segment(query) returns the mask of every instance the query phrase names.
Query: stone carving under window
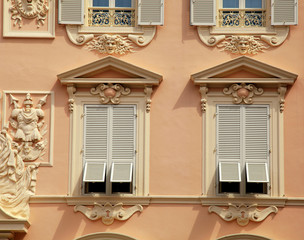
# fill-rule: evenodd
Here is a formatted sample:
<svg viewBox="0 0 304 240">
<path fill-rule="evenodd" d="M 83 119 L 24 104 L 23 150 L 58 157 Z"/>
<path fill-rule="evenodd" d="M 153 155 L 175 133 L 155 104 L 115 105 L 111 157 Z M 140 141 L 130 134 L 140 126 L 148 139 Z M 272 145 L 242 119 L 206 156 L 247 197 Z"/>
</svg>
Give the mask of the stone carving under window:
<svg viewBox="0 0 304 240">
<path fill-rule="evenodd" d="M 123 203 L 118 203 L 114 205 L 113 205 L 108 202 L 103 205 L 95 203 L 93 208 L 81 205 L 77 205 L 74 207 L 74 211 L 76 212 L 80 211 L 81 212 L 88 218 L 91 220 L 95 220 L 102 219 L 102 222 L 106 225 L 111 225 L 114 221 L 115 219 L 120 221 L 124 221 L 128 219 L 136 212 L 140 212 L 144 211 L 142 206 L 138 204 L 126 209 L 124 208 L 123 207 Z"/>
<path fill-rule="evenodd" d="M 10 94 L 11 105 L 13 103 L 14 108 L 10 116 L 9 122 L 11 126 L 14 130 L 10 133 L 13 138 L 13 147 L 19 151 L 19 155 L 23 161 L 34 161 L 40 158 L 45 154 L 45 150 L 47 142 L 45 138 L 45 134 L 47 133 L 47 127 L 44 123 L 44 111 L 40 108 L 46 103 L 47 95 L 40 99 L 38 103 L 34 109 L 33 102 L 30 93 L 27 93 L 26 97 L 23 103 L 24 107 L 20 107 L 18 104 L 19 100 Z"/>
<path fill-rule="evenodd" d="M 239 206 L 231 204 L 230 203 L 228 209 L 224 209 L 220 207 L 216 206 L 210 206 L 209 208 L 209 212 L 211 213 L 213 212 L 220 216 L 223 220 L 228 221 L 232 221 L 236 219 L 238 224 L 241 226 L 245 226 L 250 222 L 248 221 L 260 222 L 262 221 L 268 216 L 272 213 L 277 213 L 278 211 L 277 207 L 273 206 L 271 206 L 262 210 L 257 209 L 257 204 L 255 204 L 248 206 L 243 204 Z"/>
<path fill-rule="evenodd" d="M 0 210 L 10 217 L 17 219 L 28 219 L 30 210 L 29 209 L 29 202 L 30 196 L 34 195 L 35 191 L 36 183 L 36 177 L 37 171 L 39 164 L 33 163 L 25 167 L 25 165 L 20 154 L 19 149 L 14 149 L 14 142 L 8 134 L 7 131 L 7 127 L 4 127 L 0 134 L 0 151 L 1 149 L 0 158 L 0 196 L 1 194 L 0 203 Z"/>
<path fill-rule="evenodd" d="M 44 25 L 45 21 L 47 17 L 47 13 L 49 9 L 48 4 L 48 0 L 10 0 L 11 2 L 12 7 L 9 9 L 11 13 L 11 18 L 14 22 L 14 26 L 18 25 L 20 29 L 21 28 L 23 23 L 23 18 L 30 19 L 36 19 L 36 24 L 38 28 L 42 25 Z"/>
<path fill-rule="evenodd" d="M 241 84 L 232 84 L 229 88 L 225 88 L 223 89 L 223 93 L 227 95 L 232 95 L 233 99 L 233 103 L 238 104 L 242 103 L 242 102 L 246 104 L 252 104 L 253 102 L 253 98 L 254 96 L 258 96 L 263 94 L 263 89 L 261 88 L 257 88 L 255 85 L 251 84 L 245 85 L 247 84 L 243 83 Z"/>
<path fill-rule="evenodd" d="M 101 53 L 113 54 L 117 54 L 121 55 L 125 54 L 129 52 L 134 52 L 133 49 L 134 48 L 132 43 L 127 37 L 123 37 L 119 35 L 116 35 L 104 34 L 102 35 L 94 38 L 89 42 L 87 43 L 87 47 L 88 49 L 93 51 L 95 50 Z"/>
</svg>

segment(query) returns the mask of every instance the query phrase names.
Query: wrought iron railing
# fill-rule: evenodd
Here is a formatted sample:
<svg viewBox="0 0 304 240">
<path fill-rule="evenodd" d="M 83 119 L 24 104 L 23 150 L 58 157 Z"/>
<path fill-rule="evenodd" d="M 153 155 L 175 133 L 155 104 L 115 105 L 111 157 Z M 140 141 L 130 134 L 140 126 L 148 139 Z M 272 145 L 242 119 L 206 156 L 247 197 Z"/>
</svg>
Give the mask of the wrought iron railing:
<svg viewBox="0 0 304 240">
<path fill-rule="evenodd" d="M 134 27 L 135 25 L 135 9 L 127 8 L 129 9 L 113 8 L 107 8 L 93 7 L 88 9 L 88 24 L 89 26 L 93 26 L 100 27 L 98 26 L 109 27 Z"/>
<path fill-rule="evenodd" d="M 220 9 L 219 12 L 219 26 L 222 27 L 265 27 L 266 23 L 266 11 L 263 9 Z"/>
</svg>

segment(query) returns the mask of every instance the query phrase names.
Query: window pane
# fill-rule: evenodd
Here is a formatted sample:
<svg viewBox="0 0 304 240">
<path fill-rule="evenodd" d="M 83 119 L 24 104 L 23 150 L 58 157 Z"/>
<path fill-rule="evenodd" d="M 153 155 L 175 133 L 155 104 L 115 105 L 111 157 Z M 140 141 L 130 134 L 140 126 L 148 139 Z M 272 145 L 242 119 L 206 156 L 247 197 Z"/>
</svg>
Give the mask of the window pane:
<svg viewBox="0 0 304 240">
<path fill-rule="evenodd" d="M 245 7 L 248 8 L 262 8 L 262 0 L 246 0 Z"/>
<path fill-rule="evenodd" d="M 239 8 L 239 0 L 223 0 L 223 8 Z"/>
<path fill-rule="evenodd" d="M 109 0 L 93 0 L 93 6 L 96 7 L 109 7 Z"/>
<path fill-rule="evenodd" d="M 132 0 L 116 0 L 115 3 L 115 7 L 132 7 Z"/>
</svg>

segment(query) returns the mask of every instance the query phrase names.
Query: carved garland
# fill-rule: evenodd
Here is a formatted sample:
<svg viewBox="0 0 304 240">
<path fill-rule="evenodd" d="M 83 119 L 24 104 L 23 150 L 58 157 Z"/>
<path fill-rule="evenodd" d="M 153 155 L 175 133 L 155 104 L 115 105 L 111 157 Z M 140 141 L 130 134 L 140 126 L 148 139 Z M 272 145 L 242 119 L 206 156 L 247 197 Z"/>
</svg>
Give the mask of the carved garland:
<svg viewBox="0 0 304 240">
<path fill-rule="evenodd" d="M 210 206 L 208 211 L 211 213 L 213 212 L 220 216 L 223 220 L 228 221 L 232 221 L 236 219 L 237 219 L 237 223 L 241 226 L 243 226 L 247 225 L 250 221 L 259 222 L 263 221 L 266 217 L 272 213 L 277 213 L 278 211 L 277 207 L 273 206 L 271 206 L 262 210 L 257 209 L 257 204 L 255 204 L 248 206 L 243 204 L 238 206 L 237 205 L 229 204 L 229 205 L 228 209 L 224 209 L 220 207 L 216 206 Z"/>
<path fill-rule="evenodd" d="M 253 98 L 254 96 L 258 96 L 263 94 L 263 90 L 262 88 L 258 88 L 251 84 L 246 85 L 245 83 L 241 83 L 240 85 L 238 84 L 232 84 L 229 88 L 225 88 L 223 89 L 223 93 L 227 95 L 232 95 L 233 99 L 233 101 L 235 104 L 239 104 L 243 102 L 243 103 L 248 104 L 252 104 L 253 102 Z"/>
<path fill-rule="evenodd" d="M 82 212 L 85 216 L 91 220 L 95 220 L 102 219 L 102 222 L 106 225 L 111 225 L 114 221 L 115 219 L 120 221 L 124 221 L 128 219 L 136 212 L 140 212 L 144 211 L 142 206 L 138 204 L 126 209 L 124 208 L 123 207 L 123 203 L 120 203 L 113 205 L 108 202 L 103 205 L 95 203 L 93 208 L 81 205 L 76 205 L 74 208 L 74 212 L 78 212 L 78 211 Z"/>
</svg>

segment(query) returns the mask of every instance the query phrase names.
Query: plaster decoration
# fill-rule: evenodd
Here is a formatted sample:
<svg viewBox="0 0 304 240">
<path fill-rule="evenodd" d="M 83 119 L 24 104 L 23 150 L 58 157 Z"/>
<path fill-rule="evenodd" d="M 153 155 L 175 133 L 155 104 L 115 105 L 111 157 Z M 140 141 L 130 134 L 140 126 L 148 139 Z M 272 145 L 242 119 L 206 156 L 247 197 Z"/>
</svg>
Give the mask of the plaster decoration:
<svg viewBox="0 0 304 240">
<path fill-rule="evenodd" d="M 26 97 L 24 101 L 24 108 L 19 107 L 18 102 L 19 100 L 10 94 L 11 103 L 14 107 L 9 120 L 10 124 L 14 130 L 10 133 L 13 137 L 13 143 L 14 147 L 18 149 L 20 157 L 25 161 L 34 161 L 40 158 L 45 154 L 45 150 L 47 141 L 44 137 L 47 132 L 47 125 L 44 126 L 44 113 L 41 108 L 46 102 L 47 95 L 40 99 L 36 107 L 37 108 L 33 108 L 33 102 L 30 93 L 27 93 Z"/>
<path fill-rule="evenodd" d="M 251 84 L 246 85 L 245 83 L 241 83 L 240 85 L 238 84 L 232 84 L 229 88 L 225 88 L 223 89 L 223 93 L 227 95 L 232 95 L 233 99 L 233 101 L 235 104 L 239 104 L 243 102 L 243 103 L 248 104 L 252 104 L 253 102 L 253 97 L 255 96 L 259 96 L 263 94 L 263 89 L 261 88 L 257 88 L 255 85 Z"/>
<path fill-rule="evenodd" d="M 282 113 L 284 111 L 285 103 L 285 96 L 287 89 L 287 87 L 285 86 L 280 86 L 278 89 L 278 91 L 280 99 L 279 104 L 280 102 L 280 112 Z"/>
<path fill-rule="evenodd" d="M 133 52 L 133 47 L 131 41 L 125 37 L 118 35 L 103 34 L 103 35 L 97 37 L 87 43 L 87 48 L 92 51 L 95 50 L 101 53 L 113 54 L 117 54 L 121 55 L 125 54 L 129 52 Z"/>
<path fill-rule="evenodd" d="M 207 97 L 208 89 L 206 85 L 201 85 L 200 88 L 200 90 L 199 90 L 201 94 L 201 108 L 203 113 L 207 112 L 206 111 L 207 101 Z"/>
<path fill-rule="evenodd" d="M 235 54 L 241 54 L 243 55 L 248 53 L 249 54 L 256 54 L 259 52 L 263 52 L 263 50 L 269 48 L 261 41 L 260 37 L 248 36 L 228 36 L 230 37 L 226 37 L 224 41 L 217 45 L 217 47 L 222 49 L 222 51 L 228 51 Z"/>
<path fill-rule="evenodd" d="M 9 9 L 11 13 L 11 18 L 14 22 L 14 26 L 18 25 L 20 29 L 21 28 L 23 23 L 23 18 L 30 19 L 36 19 L 36 24 L 38 28 L 42 25 L 44 25 L 47 15 L 49 9 L 48 4 L 48 0 L 8 0 L 6 1 L 10 1 L 12 6 Z"/>
<path fill-rule="evenodd" d="M 37 171 L 39 164 L 32 163 L 26 167 L 20 154 L 14 147 L 14 143 L 11 137 L 7 133 L 8 127 L 4 127 L 0 134 L 0 203 L 0 209 L 7 215 L 16 219 L 28 219 L 30 211 L 29 210 L 29 200 L 31 196 L 35 194 L 36 181 L 36 177 Z"/>
<path fill-rule="evenodd" d="M 143 207 L 141 205 L 137 204 L 129 208 L 125 209 L 122 207 L 124 203 L 118 203 L 114 205 L 113 205 L 108 202 L 103 205 L 95 203 L 93 208 L 81 205 L 77 205 L 74 207 L 74 211 L 76 212 L 80 211 L 81 212 L 88 218 L 91 220 L 97 220 L 101 218 L 103 223 L 106 225 L 111 225 L 114 221 L 115 219 L 120 221 L 124 221 L 128 219 L 136 212 L 141 212 L 143 211 Z"/>
<path fill-rule="evenodd" d="M 229 204 L 229 205 L 228 209 L 224 209 L 220 207 L 216 206 L 210 206 L 208 210 L 210 214 L 211 213 L 213 212 L 220 216 L 223 220 L 228 221 L 232 221 L 236 219 L 237 219 L 237 223 L 241 226 L 243 226 L 247 225 L 250 221 L 259 222 L 263 221 L 266 217 L 272 213 L 277 213 L 278 211 L 277 207 L 273 206 L 268 207 L 262 210 L 257 209 L 257 204 L 254 204 L 249 206 L 242 204 L 238 206 L 237 205 Z"/>
<path fill-rule="evenodd" d="M 69 105 L 69 111 L 72 113 L 74 109 L 74 102 L 75 102 L 74 98 L 74 94 L 76 91 L 76 87 L 75 89 L 74 85 L 68 85 L 67 88 L 67 90 L 69 97 L 68 101 Z"/>
<path fill-rule="evenodd" d="M 153 91 L 152 86 L 146 86 L 144 90 L 144 92 L 146 95 L 146 112 L 149 113 L 151 108 L 151 102 L 152 104 L 151 96 Z"/>
<path fill-rule="evenodd" d="M 131 92 L 130 88 L 126 88 L 119 84 L 114 84 L 108 83 L 110 84 L 100 84 L 95 88 L 91 88 L 90 93 L 94 95 L 100 94 L 100 101 L 102 104 L 106 104 L 111 102 L 113 104 L 119 104 L 120 102 L 120 98 L 122 95 L 125 96 L 130 94 Z"/>
</svg>

